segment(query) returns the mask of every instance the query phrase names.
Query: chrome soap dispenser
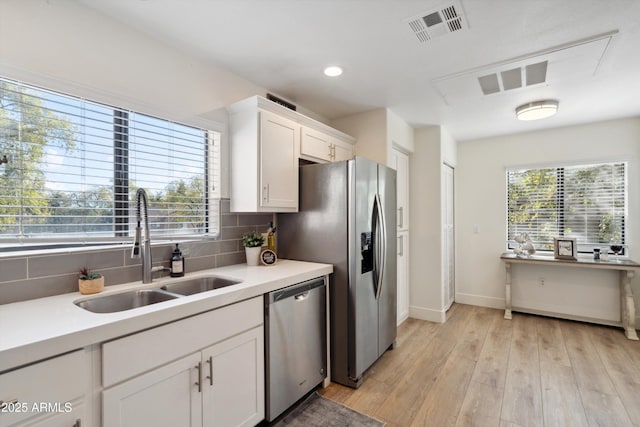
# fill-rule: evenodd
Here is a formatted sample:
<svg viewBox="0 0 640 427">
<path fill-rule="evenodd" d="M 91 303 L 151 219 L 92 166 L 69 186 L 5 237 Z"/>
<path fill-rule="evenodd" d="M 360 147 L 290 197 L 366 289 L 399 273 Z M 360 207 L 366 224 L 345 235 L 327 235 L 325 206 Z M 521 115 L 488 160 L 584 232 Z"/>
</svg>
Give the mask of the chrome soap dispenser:
<svg viewBox="0 0 640 427">
<path fill-rule="evenodd" d="M 171 277 L 180 277 L 184 276 L 185 272 L 184 265 L 184 259 L 177 243 L 171 258 L 171 274 L 170 272 Z"/>
</svg>

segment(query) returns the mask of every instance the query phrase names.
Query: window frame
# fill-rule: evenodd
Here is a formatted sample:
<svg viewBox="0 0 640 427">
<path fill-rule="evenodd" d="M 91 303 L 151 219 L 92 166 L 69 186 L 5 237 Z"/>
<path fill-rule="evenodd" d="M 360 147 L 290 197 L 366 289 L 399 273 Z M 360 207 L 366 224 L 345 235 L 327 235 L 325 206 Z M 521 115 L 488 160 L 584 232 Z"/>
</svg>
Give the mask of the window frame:
<svg viewBox="0 0 640 427">
<path fill-rule="evenodd" d="M 556 196 L 558 204 L 555 210 L 557 214 L 557 234 L 553 237 L 575 237 L 575 233 L 570 235 L 565 233 L 566 225 L 566 184 L 565 170 L 569 168 L 585 168 L 604 165 L 615 166 L 623 165 L 624 199 L 624 214 L 620 216 L 621 230 L 621 243 L 623 247 L 621 256 L 627 255 L 629 247 L 628 237 L 630 236 L 627 219 L 630 202 L 629 176 L 631 163 L 629 159 L 609 158 L 605 159 L 584 160 L 576 162 L 567 162 L 548 164 L 537 164 L 515 165 L 505 167 L 505 199 L 506 225 L 505 229 L 506 239 L 506 249 L 511 250 L 518 246 L 510 236 L 511 225 L 510 220 L 510 201 L 509 197 L 510 187 L 509 173 L 516 171 L 521 172 L 535 170 L 556 169 Z M 609 244 L 605 242 L 588 242 L 584 243 L 576 242 L 577 254 L 591 254 L 594 248 L 601 248 Z M 554 254 L 553 241 L 549 241 L 550 248 L 536 246 L 536 251 Z"/>
<path fill-rule="evenodd" d="M 198 129 L 204 132 L 206 138 L 203 163 L 204 177 L 204 216 L 206 233 L 177 234 L 154 236 L 152 230 L 152 243 L 184 242 L 193 241 L 219 240 L 221 230 L 221 222 L 220 201 L 222 197 L 223 143 L 225 137 L 226 127 L 223 123 L 210 120 L 199 116 L 177 120 L 168 118 L 166 113 L 158 113 L 155 108 L 118 97 L 73 83 L 56 81 L 52 84 L 36 84 L 4 75 L 0 77 L 10 83 L 88 102 L 112 109 L 114 113 L 114 126 L 117 113 L 136 114 L 167 122 Z M 113 199 L 114 205 L 114 218 L 112 236 L 73 236 L 67 235 L 2 237 L 0 234 L 0 255 L 15 252 L 22 255 L 25 251 L 48 252 L 66 251 L 75 248 L 102 250 L 101 249 L 130 245 L 129 224 L 132 210 L 127 205 L 132 201 L 123 199 L 118 207 L 116 201 L 118 192 L 114 191 Z M 111 159 L 114 167 L 113 185 L 114 189 L 117 181 L 116 166 L 120 164 L 116 158 L 116 146 L 118 139 L 114 137 L 113 142 L 114 153 Z M 217 219 L 213 220 L 209 217 L 215 211 Z M 89 91 L 90 97 L 77 94 Z M 117 209 L 127 214 L 121 215 L 116 214 Z M 214 158 L 214 151 L 218 158 L 217 165 Z M 217 149 L 211 150 L 212 144 L 217 145 Z M 217 208 L 213 209 L 213 203 L 218 203 Z M 210 229 L 215 222 L 216 230 Z M 57 90 L 56 86 L 63 86 Z"/>
</svg>

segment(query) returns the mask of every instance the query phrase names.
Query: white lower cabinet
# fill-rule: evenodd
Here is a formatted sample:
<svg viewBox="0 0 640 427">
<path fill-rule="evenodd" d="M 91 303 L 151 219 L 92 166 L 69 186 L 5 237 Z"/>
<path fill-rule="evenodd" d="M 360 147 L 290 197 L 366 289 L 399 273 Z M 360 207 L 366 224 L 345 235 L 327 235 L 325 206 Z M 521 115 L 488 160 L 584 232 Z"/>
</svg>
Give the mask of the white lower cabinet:
<svg viewBox="0 0 640 427">
<path fill-rule="evenodd" d="M 103 427 L 254 426 L 264 419 L 264 342 L 262 296 L 122 338 L 103 345 L 103 418 Z"/>
<path fill-rule="evenodd" d="M 16 425 L 23 427 L 87 427 L 89 426 L 88 422 L 83 422 L 84 416 L 78 416 L 78 413 L 85 410 L 84 402 L 80 401 L 78 402 L 68 402 L 73 406 L 73 410 L 68 413 L 64 412 L 53 415 L 40 416 L 33 420 L 18 424 Z"/>
<path fill-rule="evenodd" d="M 79 350 L 0 375 L 0 427 L 7 427 L 46 426 L 51 427 L 85 427 L 90 425 L 87 409 L 86 400 L 91 388 L 91 363 L 88 354 L 83 350 Z"/>
<path fill-rule="evenodd" d="M 193 427 L 202 425 L 202 398 L 196 384 L 199 376 L 197 368 L 201 362 L 201 354 L 197 353 L 191 355 L 108 389 L 103 392 L 103 417 L 104 427 L 117 426 L 144 426 L 171 427 L 178 426 Z"/>
<path fill-rule="evenodd" d="M 264 417 L 264 328 L 260 326 L 209 348 L 203 352 L 203 426 L 253 426 L 259 423 Z"/>
<path fill-rule="evenodd" d="M 260 326 L 210 347 L 103 391 L 104 427 L 169 427 L 182 426 L 186 427 L 209 426 L 254 426 L 264 418 L 263 355 L 263 328 Z"/>
</svg>

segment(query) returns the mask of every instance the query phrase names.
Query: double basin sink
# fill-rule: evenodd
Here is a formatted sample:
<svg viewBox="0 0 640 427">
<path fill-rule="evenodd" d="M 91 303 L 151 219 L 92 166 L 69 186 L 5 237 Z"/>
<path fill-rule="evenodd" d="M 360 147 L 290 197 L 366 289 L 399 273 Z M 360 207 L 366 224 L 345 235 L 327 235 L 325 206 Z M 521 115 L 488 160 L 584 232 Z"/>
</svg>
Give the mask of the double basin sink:
<svg viewBox="0 0 640 427">
<path fill-rule="evenodd" d="M 75 302 L 76 305 L 86 310 L 96 313 L 110 313 L 123 311 L 171 300 L 182 297 L 221 288 L 240 283 L 240 281 L 216 276 L 207 276 L 203 277 L 195 278 L 165 284 L 157 288 L 149 289 L 135 290 L 109 295 L 101 296 L 90 299 Z"/>
</svg>

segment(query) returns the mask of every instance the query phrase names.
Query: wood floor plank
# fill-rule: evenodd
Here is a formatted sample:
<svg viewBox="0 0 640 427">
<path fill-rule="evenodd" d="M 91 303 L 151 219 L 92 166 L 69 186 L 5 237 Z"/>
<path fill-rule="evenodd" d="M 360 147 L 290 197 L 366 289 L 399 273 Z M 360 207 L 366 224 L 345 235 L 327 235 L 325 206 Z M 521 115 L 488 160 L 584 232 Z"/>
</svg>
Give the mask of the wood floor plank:
<svg viewBox="0 0 640 427">
<path fill-rule="evenodd" d="M 594 391 L 601 394 L 613 395 L 617 394 L 612 382 L 602 362 L 590 337 L 593 330 L 593 326 L 576 322 L 565 322 L 560 325 L 571 364 L 573 368 L 579 390 L 584 391 Z"/>
<path fill-rule="evenodd" d="M 582 390 L 581 394 L 584 405 L 589 427 L 634 427 L 620 399 L 617 395 L 613 395 L 605 394 L 590 390 Z"/>
<path fill-rule="evenodd" d="M 501 415 L 501 420 L 524 426 L 543 426 L 542 399 L 540 380 L 540 371 L 535 317 L 519 314 L 513 317 L 513 328 L 506 382 Z"/>
<path fill-rule="evenodd" d="M 595 327 L 592 335 L 596 350 L 600 357 L 609 375 L 630 419 L 634 425 L 640 425 L 640 367 L 635 364 L 624 347 L 619 345 L 613 335 L 611 329 Z"/>
<path fill-rule="evenodd" d="M 458 415 L 467 390 L 468 385 L 475 367 L 475 360 L 458 355 L 452 355 L 447 361 L 441 373 L 427 394 L 418 412 L 412 422 L 410 426 L 455 426 Z"/>
<path fill-rule="evenodd" d="M 454 356 L 466 357 L 471 359 L 477 361 L 479 357 L 492 321 L 495 317 L 495 310 L 481 307 L 475 307 L 467 325 L 456 346 L 453 352 Z"/>
<path fill-rule="evenodd" d="M 512 321 L 503 319 L 503 315 L 499 310 L 494 310 L 493 321 L 490 327 L 477 363 L 472 380 L 478 382 L 498 388 L 504 389 L 509 356 L 509 352 L 512 333 Z"/>
<path fill-rule="evenodd" d="M 566 366 L 571 366 L 569 358 L 561 328 L 561 320 L 542 317 L 536 318 L 536 324 L 538 340 L 538 349 L 541 362 L 556 363 Z"/>
<path fill-rule="evenodd" d="M 456 423 L 456 427 L 498 427 L 500 423 L 500 412 L 505 388 L 471 380 L 467 389 L 461 409 Z"/>
<path fill-rule="evenodd" d="M 390 387 L 384 383 L 376 380 L 375 378 L 367 378 L 358 390 L 358 393 L 354 393 L 344 401 L 345 405 L 362 413 L 372 414 L 377 410 L 379 406 L 383 404 L 390 392 Z"/>
<path fill-rule="evenodd" d="M 542 399 L 544 411 L 544 427 L 555 427 L 574 426 L 578 427 L 587 426 L 587 420 L 580 393 L 578 389 L 572 366 L 567 366 L 557 361 L 541 361 L 541 372 Z"/>
</svg>

